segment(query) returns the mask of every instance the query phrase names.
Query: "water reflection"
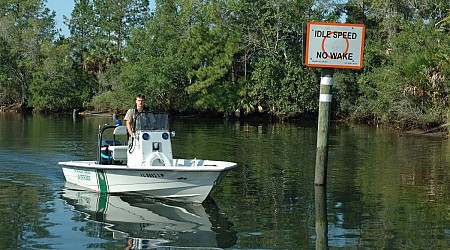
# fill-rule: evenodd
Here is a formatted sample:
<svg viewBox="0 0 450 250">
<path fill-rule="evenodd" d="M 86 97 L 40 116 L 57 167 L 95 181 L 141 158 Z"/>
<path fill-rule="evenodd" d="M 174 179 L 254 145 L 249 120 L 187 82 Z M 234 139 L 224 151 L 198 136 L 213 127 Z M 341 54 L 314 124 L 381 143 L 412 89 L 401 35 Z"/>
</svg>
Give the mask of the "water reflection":
<svg viewBox="0 0 450 250">
<path fill-rule="evenodd" d="M 317 185 L 315 188 L 315 213 L 316 219 L 315 223 L 316 227 L 316 249 L 321 250 L 328 249 L 328 227 L 327 214 L 326 191 L 326 186 L 321 186 Z"/>
<path fill-rule="evenodd" d="M 127 243 L 126 249 L 144 249 L 162 247 L 214 247 L 227 248 L 235 245 L 237 237 L 235 231 L 231 230 L 232 225 L 220 212 L 216 204 L 212 199 L 208 199 L 202 204 L 181 203 L 168 201 L 162 201 L 135 195 L 111 195 L 103 193 L 96 193 L 81 189 L 77 186 L 67 183 L 61 197 L 76 210 L 87 215 L 86 220 L 100 222 L 100 226 L 88 228 L 86 233 L 100 235 L 104 229 L 111 231 L 115 240 L 123 240 Z"/>
<path fill-rule="evenodd" d="M 92 159 L 95 155 L 98 125 L 113 122 L 111 117 L 90 117 L 78 116 L 74 123 L 71 116 L 53 116 L 6 114 L 0 113 L 0 178 L 2 221 L 0 225 L 0 249 L 125 249 L 128 236 L 132 244 L 134 239 L 158 241 L 161 246 L 208 246 L 237 249 L 316 249 L 317 237 L 323 236 L 330 249 L 449 249 L 450 233 L 450 139 L 403 134 L 382 128 L 336 124 L 331 127 L 326 197 L 327 229 L 316 227 L 314 173 L 317 127 L 300 125 L 295 123 L 250 124 L 198 119 L 174 119 L 170 129 L 177 131 L 172 150 L 180 157 L 214 158 L 239 162 L 239 168 L 229 173 L 211 195 L 221 210 L 213 203 L 204 202 L 199 220 L 209 224 L 180 221 L 189 225 L 188 236 L 179 240 L 174 237 L 185 233 L 174 229 L 180 222 L 168 215 L 158 215 L 176 222 L 161 229 L 159 222 L 143 217 L 140 222 L 127 221 L 124 216 L 113 221 L 111 217 L 112 205 L 107 205 L 107 212 L 97 212 L 97 205 L 86 204 L 83 193 L 65 199 L 73 205 L 66 206 L 59 197 L 65 181 L 57 161 Z M 159 211 L 147 208 L 160 202 L 141 198 L 119 196 L 115 198 L 136 210 L 154 214 Z M 162 202 L 163 212 L 171 205 L 191 212 L 189 206 Z M 197 238 L 197 234 L 213 238 L 205 244 Z M 86 213 L 69 211 L 75 206 Z M 97 202 L 98 198 L 89 198 L 89 203 Z M 107 204 L 116 204 L 109 196 Z M 92 211 L 80 205 L 92 207 Z"/>
</svg>

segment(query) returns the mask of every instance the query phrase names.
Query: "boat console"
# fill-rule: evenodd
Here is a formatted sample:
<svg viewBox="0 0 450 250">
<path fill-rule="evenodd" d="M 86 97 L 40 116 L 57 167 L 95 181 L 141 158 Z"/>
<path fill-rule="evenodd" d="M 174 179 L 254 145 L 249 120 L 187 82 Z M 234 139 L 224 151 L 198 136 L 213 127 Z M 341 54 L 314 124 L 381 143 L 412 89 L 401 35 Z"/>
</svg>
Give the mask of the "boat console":
<svg viewBox="0 0 450 250">
<path fill-rule="evenodd" d="M 109 165 L 126 165 L 130 167 L 168 166 L 172 166 L 173 156 L 172 154 L 171 139 L 176 133 L 169 131 L 168 115 L 164 113 L 141 112 L 136 118 L 135 126 L 133 135 L 129 136 L 125 126 L 118 122 L 114 125 L 105 124 L 99 128 L 98 149 L 98 163 Z"/>
</svg>

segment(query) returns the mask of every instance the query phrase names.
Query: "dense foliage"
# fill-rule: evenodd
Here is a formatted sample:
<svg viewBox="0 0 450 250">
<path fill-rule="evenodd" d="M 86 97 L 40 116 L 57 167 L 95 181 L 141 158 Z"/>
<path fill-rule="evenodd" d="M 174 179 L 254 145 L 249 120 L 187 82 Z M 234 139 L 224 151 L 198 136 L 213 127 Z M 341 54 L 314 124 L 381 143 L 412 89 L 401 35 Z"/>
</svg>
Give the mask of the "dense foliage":
<svg viewBox="0 0 450 250">
<path fill-rule="evenodd" d="M 268 114 L 280 118 L 316 114 L 318 107 L 320 69 L 304 67 L 302 63 L 302 24 L 309 21 L 363 23 L 366 27 L 364 66 L 362 70 L 336 70 L 334 74 L 333 114 L 338 117 L 390 123 L 405 129 L 425 128 L 450 122 L 450 82 L 450 2 L 446 0 L 427 1 L 421 0 L 371 1 L 351 0 L 347 1 L 277 0 L 216 0 L 210 1 L 188 0 L 156 0 L 154 9 L 150 9 L 149 0 L 76 0 L 72 15 L 65 20 L 71 32 L 70 38 L 58 35 L 55 24 L 55 14 L 45 7 L 45 0 L 0 0 L 0 107 L 7 108 L 15 107 L 40 111 L 58 111 L 79 108 L 121 112 L 133 104 L 133 96 L 138 93 L 146 94 L 153 109 L 182 113 L 210 113 L 241 116 L 256 113 Z"/>
</svg>

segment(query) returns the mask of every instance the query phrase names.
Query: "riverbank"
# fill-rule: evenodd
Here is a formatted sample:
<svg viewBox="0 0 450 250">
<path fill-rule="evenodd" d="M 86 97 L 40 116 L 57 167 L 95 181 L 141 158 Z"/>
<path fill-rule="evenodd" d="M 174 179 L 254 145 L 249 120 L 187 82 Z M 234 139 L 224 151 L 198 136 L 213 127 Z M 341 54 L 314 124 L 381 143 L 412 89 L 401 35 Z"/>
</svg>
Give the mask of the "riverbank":
<svg viewBox="0 0 450 250">
<path fill-rule="evenodd" d="M 271 122 L 288 122 L 305 121 L 305 119 L 314 123 L 315 118 L 309 116 L 304 119 L 291 118 L 282 120 L 267 114 L 253 114 L 246 116 L 230 116 L 224 117 L 223 114 L 200 113 L 192 114 L 183 114 L 171 114 L 171 116 L 184 119 L 198 119 L 202 118 L 215 119 L 221 119 L 231 121 Z M 449 133 L 448 128 L 450 127 L 450 123 L 443 124 L 424 130 L 417 129 L 411 130 L 402 130 L 389 124 L 379 124 L 373 125 L 361 122 L 350 121 L 345 119 L 343 120 L 337 120 L 331 121 L 346 124 L 365 124 L 369 126 L 381 126 L 395 130 L 401 133 L 418 136 L 436 137 L 443 138 L 449 138 Z M 109 117 L 117 119 L 123 119 L 127 111 L 119 111 L 115 113 L 108 111 L 98 111 L 73 109 L 71 112 L 67 110 L 58 112 L 50 112 L 54 114 L 84 116 Z M 23 111 L 19 105 L 2 105 L 0 108 L 0 113 L 33 113 L 33 111 Z M 51 114 L 47 113 L 43 112 L 43 114 Z"/>
</svg>

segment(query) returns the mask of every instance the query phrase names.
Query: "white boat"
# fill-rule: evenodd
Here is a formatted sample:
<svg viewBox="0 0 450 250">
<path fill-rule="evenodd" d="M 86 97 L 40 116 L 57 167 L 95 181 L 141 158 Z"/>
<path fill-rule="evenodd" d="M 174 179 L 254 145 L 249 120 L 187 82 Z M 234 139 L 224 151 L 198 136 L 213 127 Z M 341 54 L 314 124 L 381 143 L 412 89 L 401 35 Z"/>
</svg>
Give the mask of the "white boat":
<svg viewBox="0 0 450 250">
<path fill-rule="evenodd" d="M 140 115 L 143 119 L 134 130 L 132 138 L 128 138 L 126 126 L 122 126 L 120 122 L 115 125 L 104 125 L 99 128 L 97 152 L 97 161 L 73 161 L 59 162 L 62 167 L 66 181 L 100 193 L 137 193 L 153 197 L 182 200 L 189 202 L 202 203 L 209 194 L 214 186 L 218 184 L 228 171 L 237 167 L 237 163 L 224 161 L 192 159 L 174 159 L 172 153 L 171 139 L 176 133 L 169 131 L 169 124 L 167 114 L 147 112 Z M 156 123 L 150 125 L 145 122 L 156 119 Z"/>
</svg>

